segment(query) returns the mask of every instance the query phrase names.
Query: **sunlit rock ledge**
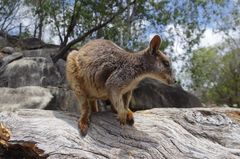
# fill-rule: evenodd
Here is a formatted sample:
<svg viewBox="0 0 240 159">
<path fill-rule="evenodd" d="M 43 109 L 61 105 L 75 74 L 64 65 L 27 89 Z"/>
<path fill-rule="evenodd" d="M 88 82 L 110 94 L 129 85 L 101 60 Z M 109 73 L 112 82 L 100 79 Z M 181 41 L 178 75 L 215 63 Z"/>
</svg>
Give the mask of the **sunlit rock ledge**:
<svg viewBox="0 0 240 159">
<path fill-rule="evenodd" d="M 54 111 L 34 109 L 26 109 L 18 110 L 14 112 L 6 111 L 0 113 L 0 120 L 1 124 L 0 131 L 0 158 L 22 156 L 26 158 L 117 158 L 170 158 L 168 159 L 177 158 L 240 158 L 240 109 L 228 108 L 190 108 L 186 109 L 168 108 L 156 108 L 148 110 L 135 112 L 135 123 L 133 127 L 125 125 L 121 127 L 117 120 L 116 115 L 110 112 L 103 112 L 92 114 L 90 128 L 85 138 L 80 136 L 77 125 L 78 115 L 58 111 Z"/>
</svg>

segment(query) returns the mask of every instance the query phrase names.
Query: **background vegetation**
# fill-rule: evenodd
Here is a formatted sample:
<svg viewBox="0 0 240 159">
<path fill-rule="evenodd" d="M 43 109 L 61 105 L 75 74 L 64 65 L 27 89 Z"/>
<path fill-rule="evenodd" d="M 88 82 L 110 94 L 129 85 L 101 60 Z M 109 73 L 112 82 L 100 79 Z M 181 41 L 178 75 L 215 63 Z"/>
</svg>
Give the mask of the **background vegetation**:
<svg viewBox="0 0 240 159">
<path fill-rule="evenodd" d="M 59 54 L 52 59 L 56 62 L 60 58 L 66 57 L 68 50 L 72 47 L 76 45 L 80 46 L 90 39 L 101 38 L 109 39 L 128 50 L 138 50 L 147 46 L 150 34 L 157 33 L 163 36 L 164 41 L 161 49 L 166 50 L 173 58 L 179 79 L 179 82 L 189 90 L 200 96 L 203 102 L 208 103 L 226 104 L 230 106 L 240 107 L 240 38 L 240 2 L 236 0 L 164 0 L 102 0 L 13 0 L 0 0 L 0 30 L 6 33 L 17 36 L 19 38 L 35 37 L 48 42 L 59 44 Z M 200 48 L 199 45 L 204 34 L 209 29 L 217 34 L 221 34 L 221 42 L 214 46 Z M 176 41 L 180 42 L 180 46 L 182 50 L 180 54 L 175 54 Z"/>
</svg>

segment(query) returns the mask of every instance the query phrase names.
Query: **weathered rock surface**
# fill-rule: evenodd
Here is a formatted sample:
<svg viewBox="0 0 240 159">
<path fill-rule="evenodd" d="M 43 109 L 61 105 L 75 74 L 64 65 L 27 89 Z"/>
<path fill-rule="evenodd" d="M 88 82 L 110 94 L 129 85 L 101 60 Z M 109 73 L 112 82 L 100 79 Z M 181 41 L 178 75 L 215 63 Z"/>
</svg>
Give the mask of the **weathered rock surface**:
<svg viewBox="0 0 240 159">
<path fill-rule="evenodd" d="M 66 73 L 66 61 L 65 61 L 61 59 L 59 59 L 55 64 L 58 70 L 61 75 L 62 79 L 61 78 L 61 83 L 66 86 L 67 86 Z"/>
<path fill-rule="evenodd" d="M 6 87 L 14 87 L 12 88 L 19 87 L 32 85 L 35 86 L 49 86 L 47 85 L 55 86 L 59 85 L 61 77 L 59 73 L 51 60 L 51 59 L 46 58 L 42 57 L 25 57 L 18 60 L 16 60 L 7 65 L 4 71 L 1 76 L 1 78 L 7 79 L 3 86 L 2 84 L 1 86 Z"/>
<path fill-rule="evenodd" d="M 198 107 L 202 107 L 202 105 L 200 101 L 197 97 L 190 93 L 184 90 L 180 87 L 173 86 L 169 86 L 161 83 L 155 80 L 149 79 L 145 79 L 139 84 L 138 88 L 135 89 L 133 93 L 133 98 L 131 103 L 132 105 L 132 109 L 135 110 L 142 110 L 160 107 L 170 107 L 185 108 Z"/>
<path fill-rule="evenodd" d="M 5 56 L 2 60 L 1 58 L 0 65 L 1 68 L 6 66 L 8 64 L 14 61 L 15 60 L 19 59 L 23 57 L 23 54 L 19 52 L 15 52 L 17 53 L 13 53 L 12 55 Z"/>
<path fill-rule="evenodd" d="M 5 54 L 1 52 L 0 53 L 0 61 L 5 55 Z"/>
<path fill-rule="evenodd" d="M 8 46 L 8 42 L 6 38 L 3 36 L 2 37 L 0 32 L 0 48 L 2 48 Z"/>
<path fill-rule="evenodd" d="M 28 50 L 20 51 L 23 53 L 24 57 L 44 57 L 49 59 L 50 60 L 51 60 L 51 56 L 54 56 L 58 51 L 58 49 L 56 48 L 43 48 L 41 49 L 32 50 Z"/>
<path fill-rule="evenodd" d="M 1 87 L 6 85 L 6 84 L 8 81 L 7 75 L 4 76 L 3 73 L 5 70 L 8 64 L 14 61 L 14 60 L 18 60 L 18 59 L 22 58 L 23 54 L 21 53 L 16 52 L 16 53 L 11 54 L 13 55 L 3 56 L 2 60 L 0 57 L 0 85 Z"/>
<path fill-rule="evenodd" d="M 5 47 L 1 49 L 1 53 L 2 52 L 6 54 L 11 54 L 16 51 L 15 50 L 13 47 Z"/>
<path fill-rule="evenodd" d="M 24 154 L 26 158 L 33 154 L 25 154 L 24 148 L 38 156 L 37 158 L 69 158 L 67 159 L 76 158 L 154 158 L 158 159 L 165 158 L 207 158 L 211 159 L 228 158 L 235 159 L 240 158 L 240 110 L 227 108 L 197 108 L 187 109 L 163 108 L 158 108 L 145 111 L 140 111 L 135 113 L 135 125 L 132 127 L 126 125 L 121 127 L 114 114 L 109 112 L 99 113 L 92 114 L 90 129 L 86 137 L 81 137 L 77 127 L 77 116 L 63 112 L 40 110 L 21 110 L 14 112 L 0 112 L 0 121 L 6 126 L 6 130 L 11 130 L 11 138 L 7 142 L 9 146 L 1 147 L 1 157 L 20 156 Z M 15 147 L 15 154 L 10 153 Z"/>
<path fill-rule="evenodd" d="M 60 110 L 67 111 L 71 112 L 80 113 L 79 106 L 77 99 L 74 94 L 73 91 L 66 88 L 54 87 L 48 86 L 50 87 L 47 87 L 53 96 L 52 100 L 51 101 L 45 109 L 52 110 Z"/>
<path fill-rule="evenodd" d="M 27 39 L 23 39 L 19 41 L 19 45 L 20 45 L 22 49 L 30 50 L 32 49 L 36 49 L 43 48 L 45 44 L 44 42 L 37 38 L 25 38 Z"/>
<path fill-rule="evenodd" d="M 21 109 L 39 109 L 56 110 L 60 110 L 65 111 L 74 112 L 79 114 L 80 112 L 77 100 L 75 96 L 71 90 L 64 88 L 54 87 L 48 86 L 50 87 L 29 86 L 25 86 L 23 87 L 12 88 L 6 87 L 0 87 L 1 96 L 0 97 L 0 111 L 4 111 L 5 110 L 10 111 L 8 110 L 13 111 Z"/>
<path fill-rule="evenodd" d="M 51 101 L 53 97 L 49 90 L 48 89 L 36 86 L 28 86 L 24 87 L 20 87 L 15 89 L 13 88 L 0 87 L 0 93 L 1 91 L 0 100 L 0 112 L 5 110 L 12 111 L 25 108 L 26 109 L 43 109 L 47 107 Z"/>
</svg>

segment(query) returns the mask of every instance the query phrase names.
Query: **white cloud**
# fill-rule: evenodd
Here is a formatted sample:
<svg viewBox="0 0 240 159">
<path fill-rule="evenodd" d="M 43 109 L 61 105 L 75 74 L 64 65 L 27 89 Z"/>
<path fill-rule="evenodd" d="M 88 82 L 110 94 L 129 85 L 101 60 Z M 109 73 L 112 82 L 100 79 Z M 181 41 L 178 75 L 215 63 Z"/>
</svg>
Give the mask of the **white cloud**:
<svg viewBox="0 0 240 159">
<path fill-rule="evenodd" d="M 200 40 L 200 45 L 198 46 L 203 47 L 207 47 L 215 45 L 224 41 L 224 34 L 220 32 L 214 32 L 211 28 L 207 28 L 203 35 L 203 36 Z"/>
</svg>

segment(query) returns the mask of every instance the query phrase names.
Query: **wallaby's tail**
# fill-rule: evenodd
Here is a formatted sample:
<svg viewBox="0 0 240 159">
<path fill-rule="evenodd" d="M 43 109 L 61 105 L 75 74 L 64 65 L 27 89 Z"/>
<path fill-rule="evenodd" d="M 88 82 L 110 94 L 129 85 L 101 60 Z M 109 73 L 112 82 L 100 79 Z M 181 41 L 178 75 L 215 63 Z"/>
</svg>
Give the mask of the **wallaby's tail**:
<svg viewBox="0 0 240 159">
<path fill-rule="evenodd" d="M 73 88 L 73 84 L 75 77 L 77 74 L 77 66 L 76 61 L 78 52 L 75 50 L 71 52 L 70 52 L 67 58 L 66 69 L 66 77 L 69 84 L 71 88 Z"/>
</svg>

